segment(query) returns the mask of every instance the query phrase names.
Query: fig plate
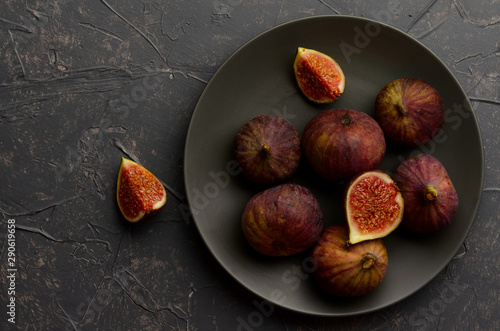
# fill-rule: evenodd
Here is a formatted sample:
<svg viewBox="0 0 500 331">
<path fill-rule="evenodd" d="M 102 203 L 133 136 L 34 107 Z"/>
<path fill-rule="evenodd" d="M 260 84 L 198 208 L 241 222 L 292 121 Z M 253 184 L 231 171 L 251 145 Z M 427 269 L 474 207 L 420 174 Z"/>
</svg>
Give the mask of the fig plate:
<svg viewBox="0 0 500 331">
<path fill-rule="evenodd" d="M 184 159 L 185 188 L 192 218 L 208 248 L 223 268 L 248 290 L 273 304 L 293 311 L 320 316 L 344 316 L 361 314 L 384 308 L 412 295 L 439 274 L 457 253 L 471 228 L 479 205 L 483 182 L 483 149 L 477 120 L 466 94 L 453 74 L 440 59 L 421 43 L 404 33 L 383 23 L 363 18 L 336 15 L 310 17 L 282 24 L 254 38 L 234 53 L 218 70 L 208 83 L 195 108 L 187 134 Z M 234 138 L 240 128 L 249 120 L 261 114 L 274 114 L 289 120 L 301 135 L 307 122 L 320 111 L 333 108 L 347 108 L 365 112 L 374 118 L 374 100 L 381 88 L 391 81 L 401 77 L 414 77 L 426 81 L 439 91 L 448 114 L 438 139 L 418 148 L 419 152 L 431 153 L 445 166 L 458 194 L 467 204 L 465 208 L 459 207 L 453 223 L 441 232 L 420 239 L 398 228 L 384 239 L 390 261 L 384 280 L 380 286 L 364 297 L 338 300 L 319 294 L 312 278 L 302 279 L 292 273 L 300 266 L 306 273 L 309 267 L 307 253 L 283 258 L 264 258 L 254 253 L 244 239 L 239 222 L 246 204 L 258 189 L 249 186 L 242 178 L 233 154 Z M 305 99 L 295 81 L 293 63 L 298 46 L 317 50 L 336 58 L 346 77 L 346 87 L 342 96 L 331 105 L 316 105 Z M 318 199 L 324 215 L 324 228 L 342 222 L 344 183 L 324 180 L 304 166 L 292 177 L 293 181 L 310 189 Z M 378 169 L 389 173 L 415 149 L 388 149 Z M 370 40 L 360 48 L 361 33 Z"/>
</svg>

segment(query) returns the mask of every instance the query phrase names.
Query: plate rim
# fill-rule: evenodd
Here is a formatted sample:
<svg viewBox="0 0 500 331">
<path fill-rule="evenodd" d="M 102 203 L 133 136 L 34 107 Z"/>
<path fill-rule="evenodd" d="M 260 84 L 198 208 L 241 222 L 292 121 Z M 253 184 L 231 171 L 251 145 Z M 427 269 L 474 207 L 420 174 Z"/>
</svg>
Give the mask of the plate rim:
<svg viewBox="0 0 500 331">
<path fill-rule="evenodd" d="M 325 15 L 316 15 L 303 17 L 283 22 L 257 34 L 244 43 L 228 56 L 217 69 L 204 88 L 198 99 L 190 119 L 185 142 L 183 165 L 183 178 L 186 195 L 186 201 L 189 209 L 190 215 L 194 222 L 199 234 L 210 253 L 227 274 L 229 275 L 239 284 L 254 295 L 286 310 L 306 315 L 324 317 L 340 317 L 357 316 L 382 310 L 410 297 L 425 287 L 437 277 L 451 262 L 468 236 L 475 222 L 481 201 L 484 186 L 485 158 L 483 141 L 478 119 L 469 97 L 457 77 L 445 63 L 428 47 L 420 41 L 402 30 L 387 23 L 373 19 L 354 15 L 327 14 Z M 223 67 L 240 53 L 244 51 L 246 47 L 264 35 L 292 24 L 299 24 L 306 21 L 320 20 L 323 19 L 338 19 L 357 20 L 363 23 L 373 23 L 409 39 L 423 49 L 448 72 L 450 76 L 461 90 L 465 97 L 465 101 L 470 110 L 477 133 L 479 144 L 479 152 L 480 156 L 478 165 L 481 170 L 480 175 L 480 182 L 478 186 L 478 199 L 474 206 L 472 206 L 473 214 L 473 218 L 468 225 L 462 236 L 455 252 L 450 258 L 443 262 L 443 266 L 434 272 L 432 276 L 424 283 L 406 295 L 376 307 L 348 313 L 325 313 L 301 310 L 273 301 L 268 298 L 262 296 L 253 289 L 242 282 L 221 260 L 212 250 L 204 234 L 195 218 L 192 207 L 191 199 L 188 188 L 187 160 L 186 155 L 188 152 L 189 142 L 192 138 L 193 123 L 196 119 L 196 115 L 200 112 L 201 102 L 208 92 L 209 88 L 215 80 Z"/>
</svg>

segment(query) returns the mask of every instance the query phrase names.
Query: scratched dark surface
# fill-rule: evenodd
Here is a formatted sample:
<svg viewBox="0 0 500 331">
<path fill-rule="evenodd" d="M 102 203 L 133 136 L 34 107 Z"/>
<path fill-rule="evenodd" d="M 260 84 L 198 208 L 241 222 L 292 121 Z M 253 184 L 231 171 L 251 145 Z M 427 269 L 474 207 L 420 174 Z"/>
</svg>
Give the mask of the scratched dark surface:
<svg viewBox="0 0 500 331">
<path fill-rule="evenodd" d="M 500 166 L 500 37 L 500 2 L 492 0 L 413 1 L 384 0 L 373 3 L 362 1 L 223 1 L 37 0 L 5 0 L 0 5 L 0 302 L 0 329 L 41 330 L 469 330 L 500 330 Z M 418 293 L 384 310 L 352 318 L 322 318 L 303 315 L 275 307 L 271 313 L 258 314 L 258 299 L 225 273 L 208 251 L 192 221 L 184 217 L 183 150 L 190 118 L 198 99 L 209 79 L 231 54 L 250 39 L 274 26 L 294 19 L 324 14 L 343 14 L 379 19 L 419 39 L 444 61 L 458 79 L 472 102 L 481 129 L 485 156 L 485 187 L 477 217 L 468 238 L 448 267 Z M 142 227 L 130 227 L 122 218 L 115 202 L 115 184 L 121 155 L 136 159 L 157 175 L 169 188 L 167 207 Z M 16 324 L 8 323 L 7 220 L 16 220 Z"/>
</svg>

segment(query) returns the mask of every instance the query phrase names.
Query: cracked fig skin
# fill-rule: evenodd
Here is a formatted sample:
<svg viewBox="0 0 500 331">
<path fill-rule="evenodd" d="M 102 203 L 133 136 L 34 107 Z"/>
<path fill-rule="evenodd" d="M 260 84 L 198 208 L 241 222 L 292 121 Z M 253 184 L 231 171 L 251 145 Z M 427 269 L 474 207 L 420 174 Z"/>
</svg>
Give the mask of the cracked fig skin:
<svg viewBox="0 0 500 331">
<path fill-rule="evenodd" d="M 321 104 L 326 104 L 334 102 L 344 92 L 345 84 L 345 76 L 339 64 L 332 58 L 325 54 L 315 50 L 299 47 L 295 59 L 293 66 L 296 80 L 299 87 L 303 93 L 310 101 Z"/>
<path fill-rule="evenodd" d="M 134 223 L 144 220 L 154 215 L 163 208 L 167 199 L 166 191 L 162 183 L 149 171 L 142 166 L 128 159 L 122 157 L 117 184 L 117 192 L 116 196 L 118 205 L 121 212 L 127 221 Z"/>
</svg>

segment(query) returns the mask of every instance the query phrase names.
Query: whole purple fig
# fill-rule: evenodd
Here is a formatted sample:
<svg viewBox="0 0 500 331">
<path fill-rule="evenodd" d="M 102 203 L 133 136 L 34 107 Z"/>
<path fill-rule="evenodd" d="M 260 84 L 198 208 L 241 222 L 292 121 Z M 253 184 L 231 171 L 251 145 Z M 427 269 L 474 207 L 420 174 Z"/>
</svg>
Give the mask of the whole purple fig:
<svg viewBox="0 0 500 331">
<path fill-rule="evenodd" d="M 318 202 L 312 192 L 301 185 L 286 183 L 266 189 L 252 197 L 246 206 L 242 216 L 241 223 L 243 234 L 246 239 L 254 249 L 262 254 L 270 256 L 289 256 L 304 251 L 313 245 L 320 236 L 323 225 L 323 216 Z"/>
<path fill-rule="evenodd" d="M 385 276 L 388 265 L 388 256 L 386 248 L 381 239 L 368 240 L 355 244 L 348 245 L 349 236 L 347 226 L 338 224 L 329 227 L 323 232 L 320 239 L 314 248 L 311 257 L 314 266 L 313 277 L 317 284 L 326 292 L 336 296 L 349 297 L 364 295 L 372 291 L 379 286 Z"/>
<path fill-rule="evenodd" d="M 401 78 L 393 81 L 388 84 L 378 93 L 375 103 L 375 118 L 380 125 L 388 141 L 403 147 L 412 147 L 428 143 L 440 130 L 444 122 L 444 108 L 442 100 L 438 92 L 429 84 L 419 79 L 411 78 Z"/>
<path fill-rule="evenodd" d="M 298 133 L 291 123 L 285 119 L 281 117 L 273 115 L 260 115 L 247 122 L 241 129 L 236 136 L 235 147 L 235 157 L 241 168 L 243 176 L 252 182 L 264 185 L 269 185 L 283 182 L 291 177 L 297 170 L 300 163 L 301 153 L 300 138 Z"/>
<path fill-rule="evenodd" d="M 307 123 L 302 136 L 302 148 L 305 158 L 314 170 L 327 179 L 336 180 L 347 179 L 361 172 L 374 169 L 380 164 L 385 153 L 386 147 L 384 136 L 380 127 L 376 121 L 368 115 L 360 111 L 344 109 L 333 109 L 320 112 Z"/>
<path fill-rule="evenodd" d="M 420 154 L 415 156 L 410 157 L 399 164 L 393 174 L 393 178 L 396 182 L 404 199 L 404 214 L 402 224 L 412 232 L 423 234 L 436 232 L 448 225 L 455 217 L 458 207 L 458 195 L 446 170 L 440 161 L 428 154 Z"/>
</svg>

